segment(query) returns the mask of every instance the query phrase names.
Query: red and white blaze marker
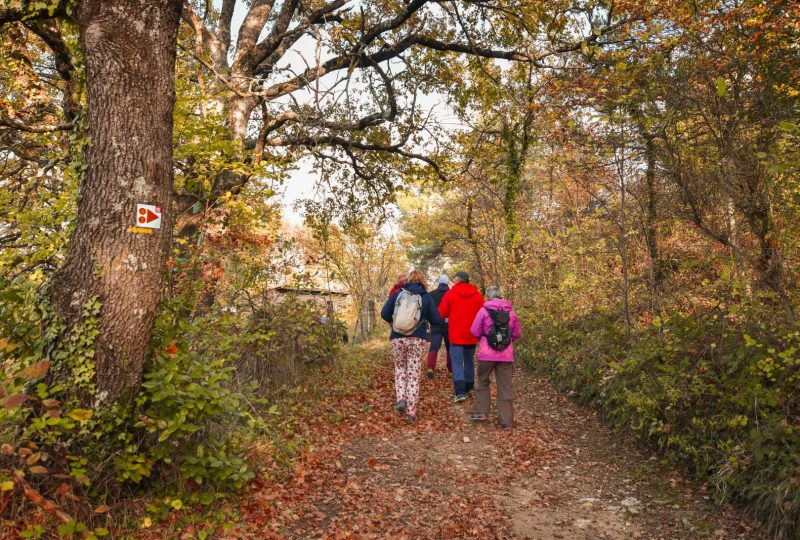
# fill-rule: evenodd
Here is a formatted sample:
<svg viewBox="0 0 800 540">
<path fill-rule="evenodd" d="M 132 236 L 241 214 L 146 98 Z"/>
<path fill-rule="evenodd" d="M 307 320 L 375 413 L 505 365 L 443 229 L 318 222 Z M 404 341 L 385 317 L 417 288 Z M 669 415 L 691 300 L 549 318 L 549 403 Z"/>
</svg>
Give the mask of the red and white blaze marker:
<svg viewBox="0 0 800 540">
<path fill-rule="evenodd" d="M 136 226 L 142 228 L 161 229 L 162 207 L 155 205 L 141 204 L 137 204 L 136 215 Z"/>
</svg>

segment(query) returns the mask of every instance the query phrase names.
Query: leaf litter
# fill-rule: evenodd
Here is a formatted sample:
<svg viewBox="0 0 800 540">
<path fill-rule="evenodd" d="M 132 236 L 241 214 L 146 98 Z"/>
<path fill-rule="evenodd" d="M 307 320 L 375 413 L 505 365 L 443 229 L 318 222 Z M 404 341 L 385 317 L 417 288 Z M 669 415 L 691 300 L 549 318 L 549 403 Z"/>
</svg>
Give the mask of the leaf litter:
<svg viewBox="0 0 800 540">
<path fill-rule="evenodd" d="M 713 507 L 703 488 L 684 480 L 679 472 L 665 468 L 601 424 L 594 413 L 571 402 L 542 379 L 534 377 L 518 366 L 515 373 L 515 429 L 506 433 L 491 422 L 472 424 L 468 419 L 473 400 L 458 404 L 452 403 L 452 387 L 447 373 L 439 370 L 433 380 L 422 378 L 417 424 L 409 425 L 394 410 L 393 371 L 386 358 L 375 368 L 370 386 L 358 395 L 327 397 L 315 407 L 320 411 L 337 411 L 342 422 L 331 422 L 327 414 L 310 414 L 301 421 L 312 443 L 287 478 L 266 469 L 240 498 L 240 521 L 219 538 L 369 539 L 374 538 L 526 538 L 537 539 L 654 538 L 761 538 L 765 531 L 731 507 Z"/>
</svg>

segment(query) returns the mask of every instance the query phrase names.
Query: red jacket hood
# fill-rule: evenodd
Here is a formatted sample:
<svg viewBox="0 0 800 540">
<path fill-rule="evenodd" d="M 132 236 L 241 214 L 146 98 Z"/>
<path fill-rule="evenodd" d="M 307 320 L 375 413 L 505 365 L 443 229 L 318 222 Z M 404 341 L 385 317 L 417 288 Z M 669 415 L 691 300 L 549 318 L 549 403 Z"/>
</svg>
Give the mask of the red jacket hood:
<svg viewBox="0 0 800 540">
<path fill-rule="evenodd" d="M 481 294 L 475 285 L 465 282 L 459 282 L 451 288 L 452 293 L 464 298 L 468 299 Z"/>
</svg>

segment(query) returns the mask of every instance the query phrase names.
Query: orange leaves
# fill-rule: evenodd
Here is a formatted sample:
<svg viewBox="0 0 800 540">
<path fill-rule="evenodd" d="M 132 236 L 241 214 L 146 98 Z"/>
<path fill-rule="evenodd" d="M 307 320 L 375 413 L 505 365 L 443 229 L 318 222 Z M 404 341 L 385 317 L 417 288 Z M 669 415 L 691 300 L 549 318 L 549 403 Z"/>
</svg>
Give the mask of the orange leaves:
<svg viewBox="0 0 800 540">
<path fill-rule="evenodd" d="M 295 468 L 295 472 L 294 481 L 296 484 L 300 485 L 305 483 L 305 478 L 306 472 L 302 465 L 302 463 L 298 462 Z"/>
<path fill-rule="evenodd" d="M 44 376 L 48 371 L 50 367 L 50 361 L 46 360 L 35 363 L 20 371 L 17 376 L 27 380 L 35 380 Z M 0 399 L 3 399 L 2 404 L 4 408 L 11 409 L 19 406 L 28 400 L 29 396 L 23 393 L 18 393 L 6 396 L 6 390 L 0 387 Z M 0 349 L 4 348 L 8 351 L 10 346 L 5 338 L 0 341 Z M 46 400 L 50 402 L 55 400 Z"/>
<path fill-rule="evenodd" d="M 50 367 L 51 363 L 47 360 L 44 360 L 31 365 L 22 370 L 18 375 L 28 380 L 32 380 L 40 378 L 46 374 Z"/>
<path fill-rule="evenodd" d="M 242 514 L 248 525 L 262 537 L 286 535 L 299 538 L 336 538 L 493 537 L 508 532 L 507 522 L 490 498 L 468 494 L 463 506 L 455 506 L 451 494 L 442 492 L 441 485 L 458 485 L 466 479 L 460 467 L 442 466 L 439 458 L 452 450 L 439 448 L 443 433 L 450 433 L 458 420 L 451 415 L 450 387 L 445 378 L 438 384 L 424 382 L 419 407 L 420 423 L 410 430 L 403 418 L 392 411 L 393 374 L 388 365 L 376 369 L 372 386 L 342 398 L 320 404 L 308 403 L 309 415 L 300 419 L 310 447 L 295 463 L 291 479 L 281 480 L 279 474 L 253 485 L 255 491 L 242 497 Z M 471 517 L 477 507 L 493 529 L 486 530 Z M 342 420 L 331 422 L 329 414 L 315 414 L 316 407 L 325 412 L 335 409 Z M 462 445 L 464 437 L 460 436 L 447 444 Z M 480 488 L 490 494 L 493 484 Z"/>
</svg>

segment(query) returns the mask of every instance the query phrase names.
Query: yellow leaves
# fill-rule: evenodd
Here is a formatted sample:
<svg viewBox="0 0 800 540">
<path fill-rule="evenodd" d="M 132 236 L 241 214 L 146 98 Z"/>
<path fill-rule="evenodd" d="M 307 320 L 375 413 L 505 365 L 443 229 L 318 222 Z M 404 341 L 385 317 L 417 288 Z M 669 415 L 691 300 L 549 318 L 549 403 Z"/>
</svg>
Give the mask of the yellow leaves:
<svg viewBox="0 0 800 540">
<path fill-rule="evenodd" d="M 146 529 L 151 527 L 152 525 L 152 521 L 150 517 L 147 517 L 142 520 L 142 522 L 140 526 L 142 529 Z"/>
<path fill-rule="evenodd" d="M 718 77 L 716 82 L 717 86 L 717 93 L 719 97 L 723 97 L 726 93 L 728 88 L 727 82 L 725 81 L 723 77 L 719 76 L 721 77 Z"/>
<path fill-rule="evenodd" d="M 1 339 L 0 340 L 0 351 L 11 352 L 19 347 L 18 346 L 18 345 L 11 343 L 8 338 L 3 338 Z"/>
<path fill-rule="evenodd" d="M 69 417 L 81 423 L 84 423 L 90 420 L 93 414 L 92 411 L 84 409 L 75 409 L 69 412 Z"/>
<path fill-rule="evenodd" d="M 175 499 L 171 501 L 170 505 L 173 509 L 178 510 L 182 509 L 183 504 L 181 500 L 179 499 Z"/>
</svg>

